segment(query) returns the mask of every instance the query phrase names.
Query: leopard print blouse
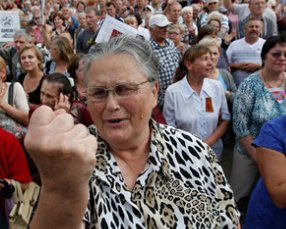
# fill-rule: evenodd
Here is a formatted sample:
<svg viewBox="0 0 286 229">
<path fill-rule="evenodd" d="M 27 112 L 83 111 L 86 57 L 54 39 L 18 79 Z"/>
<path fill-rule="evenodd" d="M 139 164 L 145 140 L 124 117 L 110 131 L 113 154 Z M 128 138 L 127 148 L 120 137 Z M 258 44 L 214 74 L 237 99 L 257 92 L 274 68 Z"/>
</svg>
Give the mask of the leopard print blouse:
<svg viewBox="0 0 286 229">
<path fill-rule="evenodd" d="M 187 132 L 180 130 L 151 121 L 152 132 L 151 137 L 150 156 L 144 171 L 140 174 L 132 191 L 128 191 L 119 168 L 106 143 L 98 136 L 97 164 L 90 180 L 90 194 L 88 206 L 84 216 L 87 227 L 91 229 L 97 228 L 124 229 L 131 228 L 142 229 L 175 228 L 179 229 L 188 228 L 236 228 L 239 221 L 239 213 L 235 205 L 232 191 L 226 180 L 223 171 L 210 147 L 194 136 Z M 91 133 L 96 134 L 96 128 L 90 128 Z"/>
</svg>

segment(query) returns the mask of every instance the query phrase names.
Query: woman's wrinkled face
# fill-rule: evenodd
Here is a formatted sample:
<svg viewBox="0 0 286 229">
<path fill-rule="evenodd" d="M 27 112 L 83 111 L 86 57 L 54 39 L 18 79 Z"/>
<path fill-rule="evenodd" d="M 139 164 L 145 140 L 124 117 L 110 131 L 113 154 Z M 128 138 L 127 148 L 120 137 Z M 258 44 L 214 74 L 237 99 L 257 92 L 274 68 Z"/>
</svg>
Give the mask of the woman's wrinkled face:
<svg viewBox="0 0 286 229">
<path fill-rule="evenodd" d="M 280 44 L 276 44 L 272 49 L 270 49 L 266 55 L 264 61 L 263 59 L 264 64 L 264 68 L 266 68 L 271 71 L 280 72 L 284 72 L 286 69 L 286 44 L 284 43 Z"/>
<path fill-rule="evenodd" d="M 147 82 L 138 86 L 139 90 L 130 97 L 120 98 L 113 91 L 109 91 L 106 99 L 102 101 L 92 101 L 92 95 L 95 94 L 90 88 L 95 87 L 101 87 L 110 88 L 115 86 L 115 85 L 128 83 L 137 84 L 147 81 L 147 77 L 140 71 L 140 68 L 133 58 L 125 54 L 119 54 L 115 55 L 109 54 L 93 61 L 87 75 L 87 88 L 88 108 L 91 114 L 93 120 L 98 129 L 101 136 L 107 141 L 109 145 L 123 144 L 127 147 L 134 144 L 135 139 L 139 139 L 147 133 L 149 137 L 149 121 L 151 116 L 152 110 L 157 104 L 157 98 L 158 86 L 157 82 L 152 84 Z"/>
<path fill-rule="evenodd" d="M 49 82 L 46 80 L 44 80 L 41 87 L 40 98 L 42 104 L 50 107 L 50 108 L 54 109 L 55 105 L 59 99 L 59 85 L 56 83 Z"/>
<path fill-rule="evenodd" d="M 179 30 L 181 29 L 176 28 L 172 28 L 168 30 L 168 38 L 172 40 L 176 44 L 180 43 L 181 40 L 183 35 L 181 31 Z"/>
<path fill-rule="evenodd" d="M 40 63 L 41 63 L 39 59 L 37 57 L 35 53 L 32 49 L 27 49 L 21 54 L 20 58 L 20 62 L 22 67 L 26 72 L 34 70 L 34 69 L 39 68 Z"/>
</svg>

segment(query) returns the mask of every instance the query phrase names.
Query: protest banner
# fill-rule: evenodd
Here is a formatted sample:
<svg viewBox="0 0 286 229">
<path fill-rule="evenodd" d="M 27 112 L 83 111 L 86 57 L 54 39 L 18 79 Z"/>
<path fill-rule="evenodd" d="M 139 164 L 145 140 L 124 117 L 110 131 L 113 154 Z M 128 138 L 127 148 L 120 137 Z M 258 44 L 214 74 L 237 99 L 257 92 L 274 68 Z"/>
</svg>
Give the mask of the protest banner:
<svg viewBox="0 0 286 229">
<path fill-rule="evenodd" d="M 8 42 L 13 41 L 13 37 L 16 30 L 20 29 L 20 22 L 19 15 L 18 11 L 0 11 L 0 42 Z"/>
</svg>

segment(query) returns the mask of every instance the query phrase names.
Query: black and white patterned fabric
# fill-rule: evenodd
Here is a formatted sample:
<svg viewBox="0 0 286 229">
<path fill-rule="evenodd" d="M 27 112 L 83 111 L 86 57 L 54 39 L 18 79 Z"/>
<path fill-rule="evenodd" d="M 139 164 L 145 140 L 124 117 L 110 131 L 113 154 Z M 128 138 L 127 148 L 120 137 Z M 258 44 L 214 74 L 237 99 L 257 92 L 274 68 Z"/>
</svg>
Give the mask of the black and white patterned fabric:
<svg viewBox="0 0 286 229">
<path fill-rule="evenodd" d="M 150 229 L 167 228 L 179 229 L 186 228 L 236 228 L 239 221 L 239 213 L 235 206 L 232 191 L 225 178 L 223 171 L 210 147 L 194 136 L 189 133 L 151 121 L 151 132 L 150 155 L 144 171 L 140 174 L 132 191 L 128 191 L 118 165 L 105 142 L 98 136 L 97 164 L 90 181 L 90 194 L 89 203 L 84 218 L 87 228 L 91 229 L 100 228 L 146 228 Z M 90 128 L 90 132 L 96 135 L 96 130 L 94 126 Z"/>
</svg>

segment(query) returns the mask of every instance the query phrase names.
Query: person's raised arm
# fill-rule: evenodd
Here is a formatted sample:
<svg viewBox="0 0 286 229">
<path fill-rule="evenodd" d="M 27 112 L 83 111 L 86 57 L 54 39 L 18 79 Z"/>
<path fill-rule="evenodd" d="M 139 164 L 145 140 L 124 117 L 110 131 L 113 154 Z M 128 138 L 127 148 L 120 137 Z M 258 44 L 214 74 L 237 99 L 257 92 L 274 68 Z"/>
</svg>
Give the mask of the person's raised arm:
<svg viewBox="0 0 286 229">
<path fill-rule="evenodd" d="M 31 155 L 39 170 L 42 183 L 41 191 L 38 205 L 34 216 L 30 226 L 31 229 L 51 229 L 63 228 L 74 229 L 84 228 L 83 217 L 88 201 L 89 189 L 88 181 L 95 166 L 95 156 L 97 148 L 97 142 L 95 137 L 89 134 L 88 129 L 81 124 L 75 125 L 72 116 L 64 112 L 64 110 L 60 110 L 53 112 L 52 109 L 46 106 L 41 106 L 32 115 L 25 140 L 25 147 Z"/>
</svg>

